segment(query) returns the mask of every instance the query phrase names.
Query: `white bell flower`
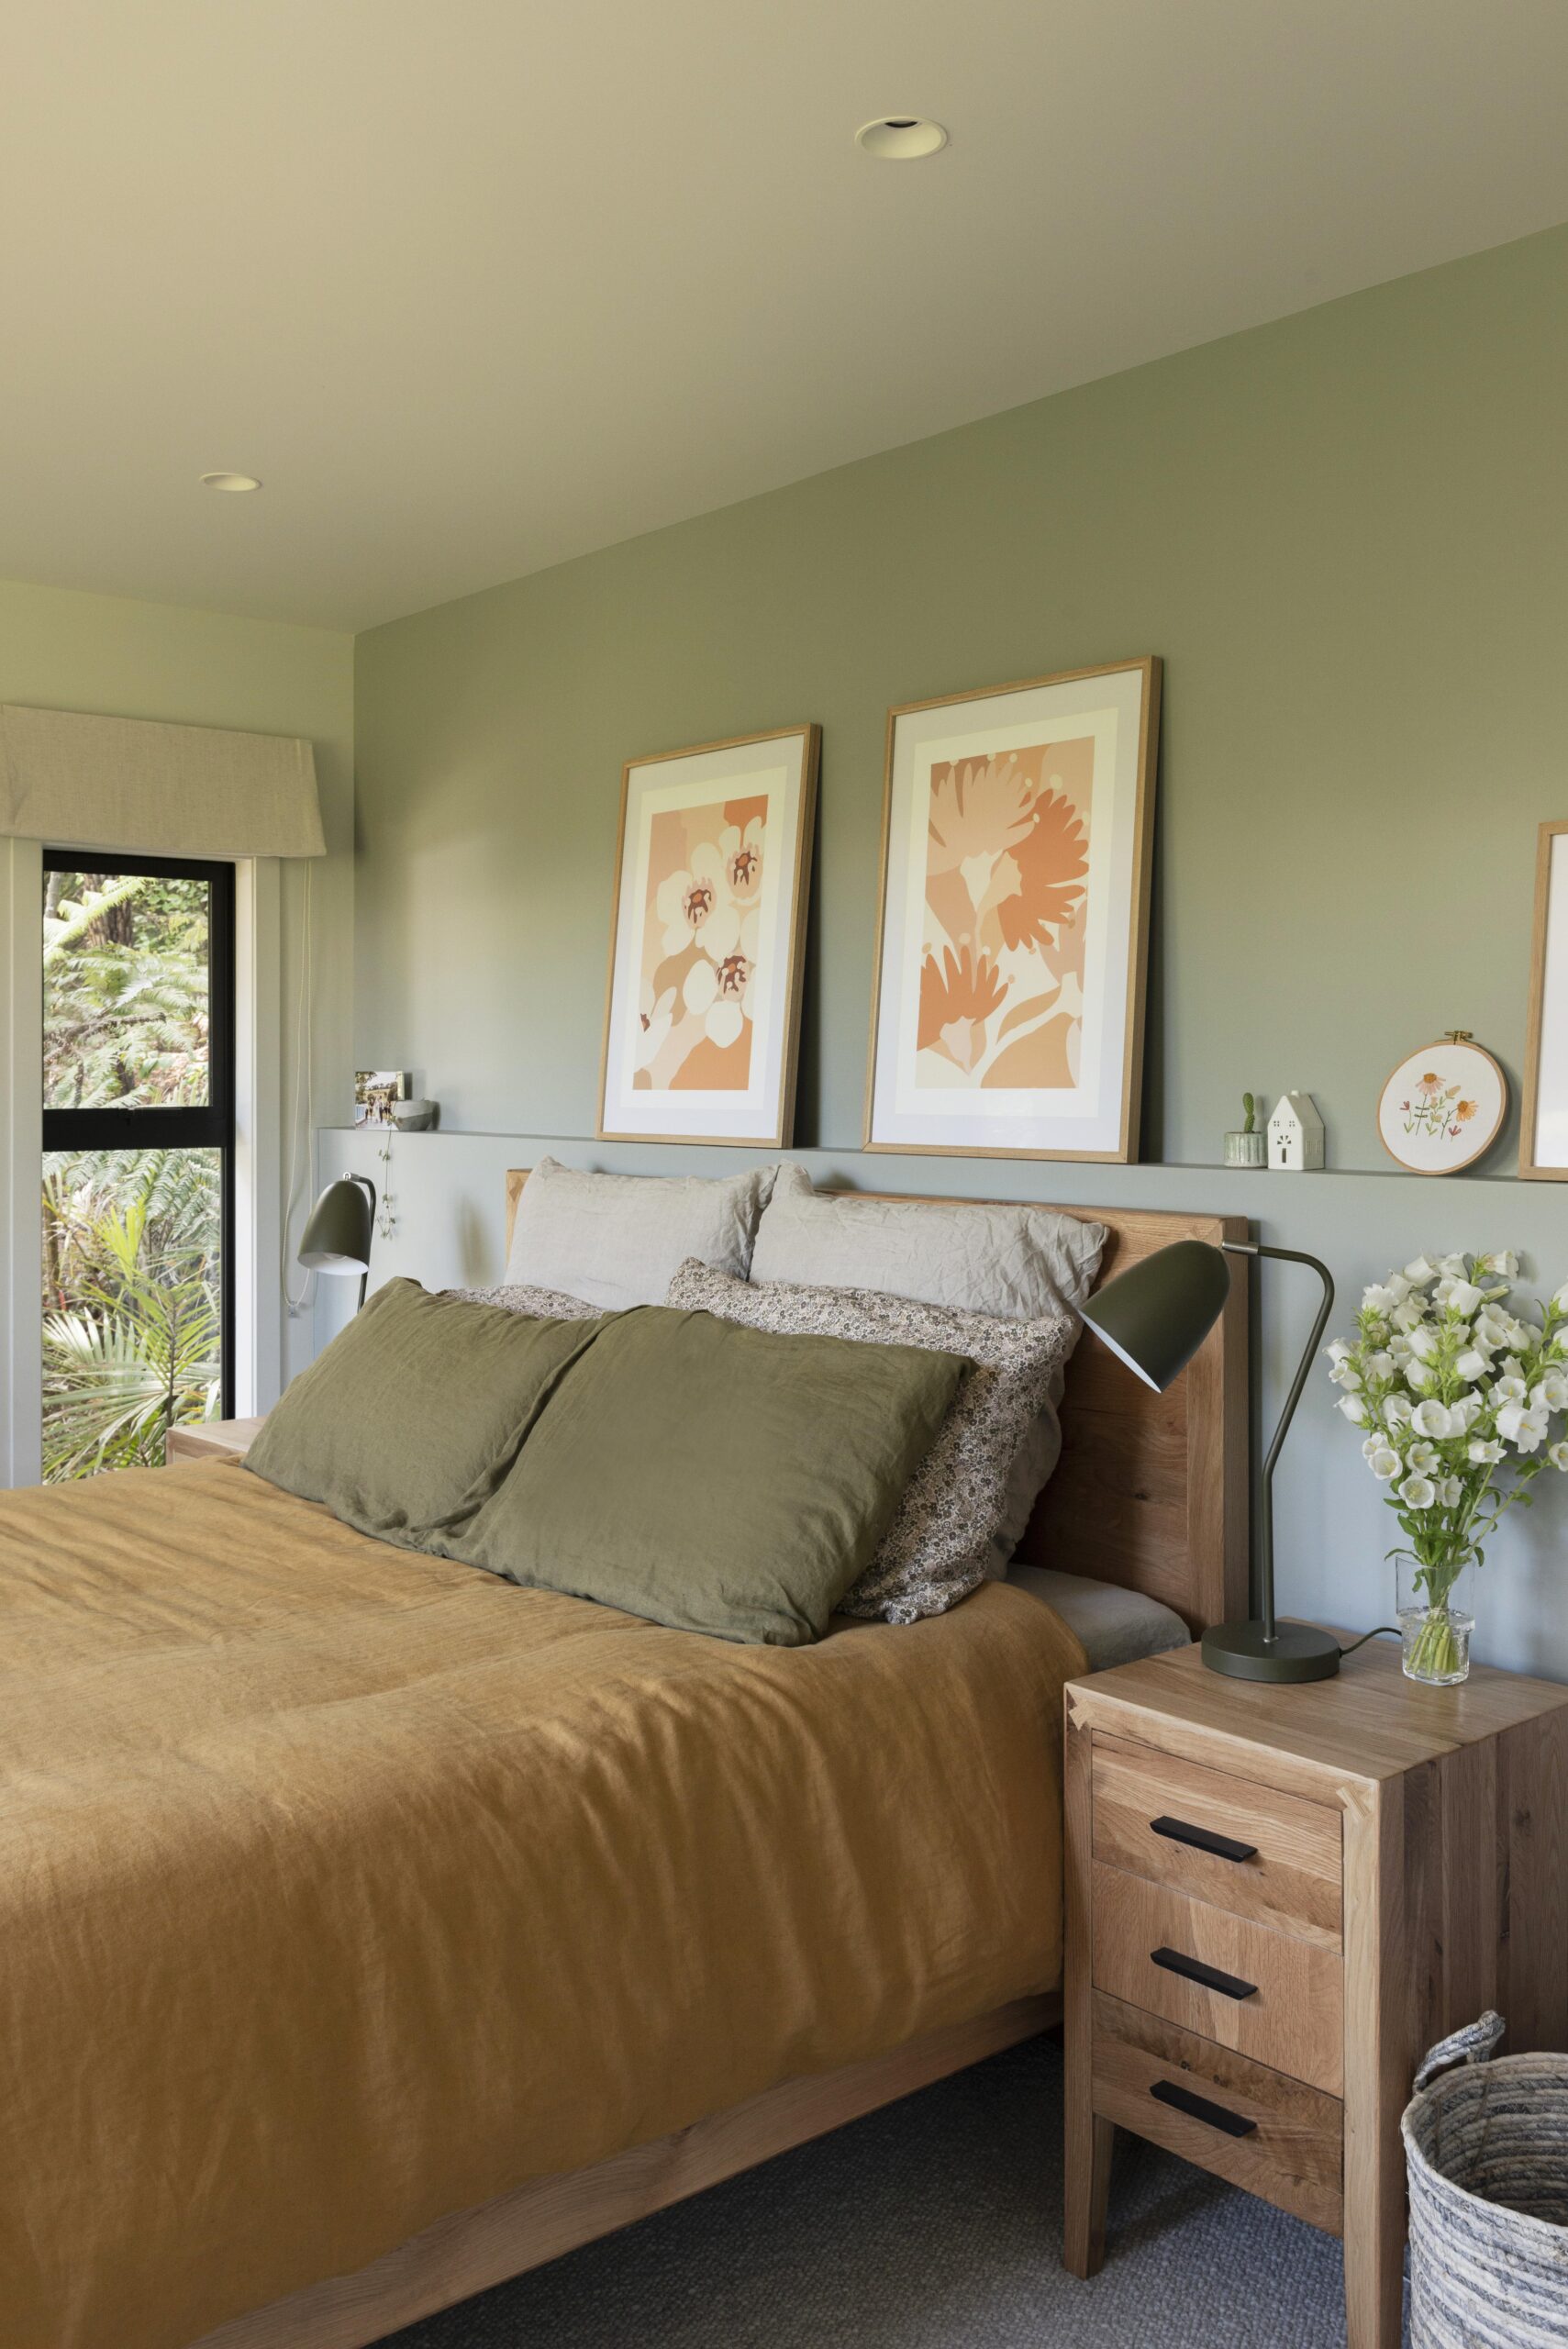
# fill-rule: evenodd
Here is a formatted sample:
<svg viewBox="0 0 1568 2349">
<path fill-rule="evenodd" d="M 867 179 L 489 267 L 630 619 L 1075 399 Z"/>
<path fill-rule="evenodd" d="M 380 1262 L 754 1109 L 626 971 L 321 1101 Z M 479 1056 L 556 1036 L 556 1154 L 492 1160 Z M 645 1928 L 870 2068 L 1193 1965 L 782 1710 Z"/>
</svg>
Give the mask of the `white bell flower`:
<svg viewBox="0 0 1568 2349">
<path fill-rule="evenodd" d="M 1401 1463 L 1397 1452 L 1386 1444 L 1375 1445 L 1368 1453 L 1369 1464 L 1375 1477 L 1382 1482 L 1391 1481 L 1399 1472 Z"/>
<path fill-rule="evenodd" d="M 1337 1407 L 1353 1424 L 1362 1425 L 1366 1424 L 1367 1411 L 1365 1402 L 1359 1394 L 1351 1393 L 1342 1397 Z"/>
<path fill-rule="evenodd" d="M 1438 1273 L 1449 1278 L 1464 1279 L 1468 1277 L 1469 1266 L 1466 1257 L 1462 1253 L 1448 1253 L 1438 1260 Z"/>
<path fill-rule="evenodd" d="M 1488 1375 L 1489 1365 L 1485 1354 L 1473 1345 L 1457 1357 L 1454 1365 L 1456 1375 L 1469 1383 L 1474 1383 Z"/>
<path fill-rule="evenodd" d="M 1496 1379 L 1490 1390 L 1490 1398 L 1496 1406 L 1524 1406 L 1528 1400 L 1528 1389 L 1525 1380 L 1516 1373 L 1508 1373 Z"/>
<path fill-rule="evenodd" d="M 1441 1402 L 1429 1397 L 1416 1407 L 1412 1415 L 1412 1425 L 1418 1435 L 1439 1440 L 1445 1439 L 1453 1431 L 1448 1409 Z"/>
<path fill-rule="evenodd" d="M 1351 1391 L 1359 1391 L 1362 1384 L 1361 1374 L 1355 1364 L 1347 1357 L 1335 1362 L 1331 1366 L 1328 1375 L 1331 1382 Z"/>
<path fill-rule="evenodd" d="M 1503 1446 L 1495 1440 L 1471 1439 L 1467 1448 L 1467 1457 L 1470 1462 L 1476 1464 L 1495 1464 L 1504 1457 Z"/>
<path fill-rule="evenodd" d="M 1408 1343 L 1412 1353 L 1423 1361 L 1432 1361 L 1439 1351 L 1439 1335 L 1429 1323 L 1424 1323 L 1409 1331 Z"/>
<path fill-rule="evenodd" d="M 1537 1397 L 1553 1412 L 1568 1409 L 1568 1373 L 1554 1365 L 1546 1370 L 1541 1375 L 1536 1390 Z"/>
<path fill-rule="evenodd" d="M 1413 1510 L 1423 1510 L 1432 1506 L 1436 1497 L 1434 1484 L 1423 1475 L 1409 1475 L 1396 1489 L 1400 1498 Z"/>
<path fill-rule="evenodd" d="M 1404 1277 L 1414 1286 L 1423 1286 L 1436 1277 L 1437 1266 L 1424 1254 L 1420 1254 L 1404 1267 Z"/>
<path fill-rule="evenodd" d="M 1519 1271 L 1519 1258 L 1512 1249 L 1490 1252 L 1475 1260 L 1474 1272 L 1478 1275 L 1498 1275 L 1510 1282 L 1517 1278 Z"/>
<path fill-rule="evenodd" d="M 1411 1362 L 1405 1373 L 1407 1383 L 1414 1392 L 1421 1396 L 1429 1396 L 1437 1382 L 1437 1373 L 1419 1362 Z"/>
<path fill-rule="evenodd" d="M 1547 1456 L 1551 1464 L 1560 1471 L 1568 1473 L 1568 1442 L 1560 1440 L 1549 1447 Z"/>
<path fill-rule="evenodd" d="M 1434 1446 L 1430 1442 L 1419 1441 L 1409 1445 L 1406 1453 L 1406 1463 L 1410 1471 L 1420 1474 L 1429 1474 L 1439 1465 L 1438 1455 Z"/>
<path fill-rule="evenodd" d="M 1422 1320 L 1424 1308 L 1421 1303 L 1413 1297 L 1407 1297 L 1395 1308 L 1389 1318 L 1395 1329 L 1405 1333 L 1411 1330 Z"/>
<path fill-rule="evenodd" d="M 1392 1430 L 1407 1424 L 1411 1420 L 1413 1407 L 1404 1395 L 1395 1394 L 1385 1398 L 1382 1408 L 1385 1421 Z"/>
<path fill-rule="evenodd" d="M 1453 1509 L 1459 1506 L 1462 1494 L 1462 1480 L 1456 1475 L 1450 1475 L 1440 1482 L 1437 1488 L 1439 1501 L 1445 1509 Z"/>
<path fill-rule="evenodd" d="M 1363 1369 L 1367 1380 L 1382 1383 L 1395 1375 L 1396 1363 L 1390 1351 L 1380 1350 L 1373 1353 L 1364 1359 Z"/>
</svg>

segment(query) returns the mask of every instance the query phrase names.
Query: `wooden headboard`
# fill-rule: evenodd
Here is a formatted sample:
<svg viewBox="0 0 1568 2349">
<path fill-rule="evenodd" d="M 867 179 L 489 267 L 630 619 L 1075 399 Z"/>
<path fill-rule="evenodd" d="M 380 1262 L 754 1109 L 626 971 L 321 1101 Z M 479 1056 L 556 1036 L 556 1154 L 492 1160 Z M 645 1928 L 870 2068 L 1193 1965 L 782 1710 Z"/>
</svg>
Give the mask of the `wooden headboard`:
<svg viewBox="0 0 1568 2349">
<path fill-rule="evenodd" d="M 1232 1256 L 1230 1297 L 1219 1322 L 1181 1377 L 1163 1396 L 1148 1388 L 1085 1330 L 1069 1367 L 1062 1411 L 1063 1453 L 1018 1547 L 1018 1558 L 1136 1588 L 1174 1608 L 1195 1631 L 1249 1612 L 1248 1258 Z M 1100 1282 L 1174 1241 L 1189 1237 L 1209 1242 L 1248 1237 L 1247 1219 L 1140 1209 L 1059 1208 L 1052 1211 L 1105 1224 L 1109 1234 L 1100 1271 Z M 517 1168 L 506 1174 L 506 1234 L 508 1253 L 517 1207 L 529 1170 Z M 890 1196 L 840 1192 L 841 1197 Z"/>
</svg>

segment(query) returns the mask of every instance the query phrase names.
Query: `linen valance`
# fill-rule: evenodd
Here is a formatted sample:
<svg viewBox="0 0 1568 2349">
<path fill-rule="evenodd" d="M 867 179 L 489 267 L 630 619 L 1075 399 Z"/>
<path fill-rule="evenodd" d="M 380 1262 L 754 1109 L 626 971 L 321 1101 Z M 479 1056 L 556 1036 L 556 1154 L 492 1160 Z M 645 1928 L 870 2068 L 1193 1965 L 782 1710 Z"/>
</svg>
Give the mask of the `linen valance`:
<svg viewBox="0 0 1568 2349">
<path fill-rule="evenodd" d="M 170 855 L 230 857 L 310 857 L 325 853 L 312 744 L 307 740 L 8 705 L 0 709 L 0 834 L 61 845 Z"/>
</svg>

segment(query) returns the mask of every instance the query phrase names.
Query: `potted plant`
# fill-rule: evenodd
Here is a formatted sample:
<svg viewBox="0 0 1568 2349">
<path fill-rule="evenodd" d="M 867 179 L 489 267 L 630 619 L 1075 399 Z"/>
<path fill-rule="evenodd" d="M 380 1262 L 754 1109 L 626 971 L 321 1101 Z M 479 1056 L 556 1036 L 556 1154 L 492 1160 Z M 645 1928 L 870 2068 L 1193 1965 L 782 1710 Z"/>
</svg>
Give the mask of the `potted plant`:
<svg viewBox="0 0 1568 2349">
<path fill-rule="evenodd" d="M 1466 1678 L 1473 1620 L 1470 1579 L 1498 1521 L 1512 1507 L 1530 1505 L 1529 1485 L 1546 1464 L 1568 1471 L 1568 1443 L 1554 1424 L 1568 1408 L 1568 1284 L 1556 1291 L 1538 1322 L 1510 1309 L 1518 1258 L 1506 1250 L 1483 1255 L 1421 1256 L 1363 1291 L 1356 1339 L 1329 1344 L 1330 1377 L 1343 1390 L 1338 1408 L 1364 1433 L 1362 1452 L 1406 1539 L 1394 1552 L 1405 1672 L 1414 1679 L 1446 1685 Z"/>
<path fill-rule="evenodd" d="M 1242 1127 L 1225 1134 L 1225 1163 L 1228 1166 L 1264 1168 L 1266 1163 L 1266 1136 L 1257 1129 L 1255 1097 L 1247 1091 L 1242 1097 L 1244 1119 Z"/>
</svg>

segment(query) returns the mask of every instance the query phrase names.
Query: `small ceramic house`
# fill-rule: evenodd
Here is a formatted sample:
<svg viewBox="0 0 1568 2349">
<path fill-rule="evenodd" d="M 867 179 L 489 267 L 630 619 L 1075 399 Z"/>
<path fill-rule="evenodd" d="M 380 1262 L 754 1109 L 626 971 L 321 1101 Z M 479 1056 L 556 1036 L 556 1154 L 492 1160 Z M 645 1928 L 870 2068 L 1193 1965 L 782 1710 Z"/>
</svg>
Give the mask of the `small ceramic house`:
<svg viewBox="0 0 1568 2349">
<path fill-rule="evenodd" d="M 1268 1165 L 1272 1170 L 1300 1171 L 1321 1169 L 1324 1164 L 1324 1128 L 1311 1096 L 1304 1092 L 1291 1092 L 1281 1097 L 1270 1118 L 1268 1127 Z"/>
</svg>

